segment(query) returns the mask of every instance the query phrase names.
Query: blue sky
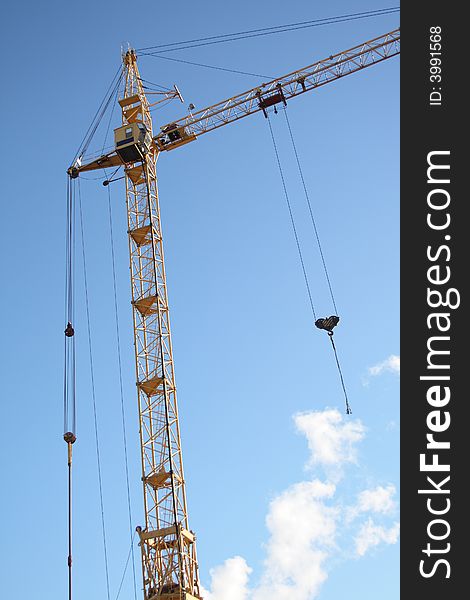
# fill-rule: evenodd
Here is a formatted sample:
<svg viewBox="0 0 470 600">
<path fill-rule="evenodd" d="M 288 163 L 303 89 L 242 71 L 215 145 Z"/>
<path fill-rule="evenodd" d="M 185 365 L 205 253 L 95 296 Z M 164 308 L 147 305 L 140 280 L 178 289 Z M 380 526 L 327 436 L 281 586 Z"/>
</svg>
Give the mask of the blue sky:
<svg viewBox="0 0 470 600">
<path fill-rule="evenodd" d="M 300 600 L 350 598 L 393 600 L 398 597 L 399 331 L 399 58 L 395 58 L 290 101 L 288 110 L 330 272 L 341 321 L 335 336 L 354 414 L 347 418 L 333 355 L 326 336 L 314 326 L 266 121 L 260 113 L 203 136 L 198 141 L 159 157 L 158 170 L 175 360 L 191 527 L 197 532 L 201 578 L 210 600 L 283 600 L 285 580 L 298 587 Z M 166 4 L 145 1 L 133 8 L 119 0 L 112 3 L 82 2 L 79 6 L 55 2 L 14 4 L 6 17 L 3 110 L 3 196 L 1 348 L 2 394 L 0 430 L 3 482 L 0 506 L 3 535 L 0 565 L 5 598 L 18 593 L 18 585 L 34 590 L 37 598 L 59 599 L 66 595 L 66 446 L 62 439 L 62 383 L 64 308 L 65 172 L 120 61 L 121 45 L 138 47 L 388 7 L 380 2 L 240 2 L 230 6 L 214 2 Z M 110 598 L 115 599 L 129 547 L 116 350 L 107 191 L 99 181 L 81 181 L 84 217 L 110 578 Z M 74 577 L 76 598 L 106 598 L 81 263 L 77 262 L 78 440 L 75 449 Z M 177 52 L 175 58 L 277 77 L 396 28 L 397 14 Z M 142 513 L 124 195 L 120 181 L 112 189 L 118 294 L 134 525 L 141 523 Z M 185 114 L 190 101 L 199 109 L 257 85 L 258 78 L 144 57 L 138 62 L 144 78 L 167 87 L 177 84 L 185 99 L 155 112 L 155 128 Z M 283 116 L 272 117 L 318 314 L 331 315 L 331 305 Z M 272 549 L 286 543 L 294 566 L 307 554 L 312 579 L 303 580 L 294 567 L 277 564 Z M 297 515 L 322 524 L 299 541 Z M 127 570 L 120 598 L 133 598 L 131 569 Z M 137 587 L 140 591 L 139 555 L 136 550 Z M 233 582 L 233 589 L 220 589 L 220 581 Z M 272 574 L 285 573 L 284 584 Z"/>
</svg>

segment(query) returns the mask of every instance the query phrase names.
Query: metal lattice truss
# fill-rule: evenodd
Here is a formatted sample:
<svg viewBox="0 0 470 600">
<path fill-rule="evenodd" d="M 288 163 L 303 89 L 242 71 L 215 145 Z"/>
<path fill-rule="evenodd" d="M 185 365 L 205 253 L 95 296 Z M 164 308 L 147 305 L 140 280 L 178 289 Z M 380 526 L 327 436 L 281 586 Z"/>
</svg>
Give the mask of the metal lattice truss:
<svg viewBox="0 0 470 600">
<path fill-rule="evenodd" d="M 187 513 L 172 348 L 156 172 L 157 151 L 153 148 L 142 163 L 126 165 L 126 188 L 136 367 L 139 406 L 145 517 L 145 527 L 139 531 L 143 563 L 144 593 L 145 599 L 160 598 L 170 600 L 199 598 L 195 537 L 189 529 Z M 141 85 L 133 53 L 128 53 L 125 94 L 120 102 L 123 112 L 123 126 L 137 120 L 144 123 L 148 131 L 152 133 L 152 123 L 147 101 Z"/>
<path fill-rule="evenodd" d="M 156 136 L 155 140 L 160 150 L 170 150 L 195 139 L 197 136 L 259 111 L 264 111 L 269 107 L 294 97 L 399 54 L 400 50 L 400 28 L 386 34 L 279 78 L 202 110 L 186 116 L 161 128 L 161 133 Z M 176 129 L 177 135 L 172 134 Z"/>
</svg>

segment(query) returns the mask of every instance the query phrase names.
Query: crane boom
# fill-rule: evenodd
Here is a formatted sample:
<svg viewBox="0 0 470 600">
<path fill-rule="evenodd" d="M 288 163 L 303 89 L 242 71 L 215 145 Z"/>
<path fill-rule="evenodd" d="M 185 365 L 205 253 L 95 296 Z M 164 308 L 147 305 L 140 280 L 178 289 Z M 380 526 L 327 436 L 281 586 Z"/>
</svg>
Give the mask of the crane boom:
<svg viewBox="0 0 470 600">
<path fill-rule="evenodd" d="M 285 104 L 287 100 L 394 56 L 400 52 L 400 30 L 399 28 L 381 36 L 276 79 L 192 114 L 186 116 L 175 122 L 162 126 L 160 134 L 156 136 L 155 140 L 160 150 L 170 150 L 194 140 L 197 136 L 210 131 L 259 111 L 266 113 L 267 108 L 281 102 Z"/>
<path fill-rule="evenodd" d="M 129 49 L 124 56 L 125 86 L 123 97 L 119 101 L 122 111 L 122 126 L 115 131 L 117 153 L 126 164 L 125 174 L 132 301 L 133 310 L 136 381 L 139 409 L 142 474 L 145 517 L 145 526 L 137 528 L 140 539 L 145 600 L 196 600 L 200 598 L 196 552 L 195 535 L 189 527 L 180 435 L 163 246 L 156 169 L 157 151 L 152 141 L 152 119 L 137 65 L 135 52 Z"/>
</svg>

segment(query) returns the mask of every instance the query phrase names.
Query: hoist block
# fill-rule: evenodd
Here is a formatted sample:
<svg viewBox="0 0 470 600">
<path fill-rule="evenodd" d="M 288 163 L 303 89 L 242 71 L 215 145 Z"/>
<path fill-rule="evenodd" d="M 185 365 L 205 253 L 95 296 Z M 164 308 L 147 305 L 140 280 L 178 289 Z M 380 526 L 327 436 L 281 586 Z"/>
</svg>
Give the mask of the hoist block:
<svg viewBox="0 0 470 600">
<path fill-rule="evenodd" d="M 317 319 L 315 322 L 315 326 L 320 329 L 326 330 L 328 332 L 332 333 L 333 328 L 338 324 L 339 320 L 340 320 L 338 316 L 332 315 L 332 316 L 324 318 Z"/>
</svg>

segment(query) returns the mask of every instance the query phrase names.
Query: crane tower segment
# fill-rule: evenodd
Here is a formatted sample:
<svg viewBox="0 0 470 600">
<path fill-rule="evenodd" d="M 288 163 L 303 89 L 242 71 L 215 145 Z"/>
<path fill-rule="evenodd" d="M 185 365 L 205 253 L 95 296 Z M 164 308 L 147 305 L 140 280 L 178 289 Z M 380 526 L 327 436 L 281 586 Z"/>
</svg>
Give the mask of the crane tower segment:
<svg viewBox="0 0 470 600">
<path fill-rule="evenodd" d="M 196 555 L 195 535 L 189 528 L 179 426 L 163 248 L 156 171 L 158 151 L 152 140 L 152 121 L 146 96 L 140 78 L 134 51 L 130 50 L 124 55 L 125 87 L 123 96 L 119 101 L 122 111 L 122 127 L 115 130 L 116 151 L 125 165 L 125 174 L 133 316 L 137 391 L 139 405 L 142 476 L 144 495 L 145 525 L 138 528 L 141 549 L 145 600 L 191 600 L 199 598 L 198 569 Z"/>
</svg>

